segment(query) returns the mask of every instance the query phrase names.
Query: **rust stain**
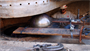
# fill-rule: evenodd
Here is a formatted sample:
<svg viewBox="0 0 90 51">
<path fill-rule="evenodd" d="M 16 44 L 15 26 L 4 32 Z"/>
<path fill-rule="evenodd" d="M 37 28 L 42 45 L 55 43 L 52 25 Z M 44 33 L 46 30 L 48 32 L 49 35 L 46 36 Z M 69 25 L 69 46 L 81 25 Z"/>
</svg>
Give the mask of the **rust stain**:
<svg viewBox="0 0 90 51">
<path fill-rule="evenodd" d="M 1 8 L 3 6 L 1 5 L 0 5 Z"/>
</svg>

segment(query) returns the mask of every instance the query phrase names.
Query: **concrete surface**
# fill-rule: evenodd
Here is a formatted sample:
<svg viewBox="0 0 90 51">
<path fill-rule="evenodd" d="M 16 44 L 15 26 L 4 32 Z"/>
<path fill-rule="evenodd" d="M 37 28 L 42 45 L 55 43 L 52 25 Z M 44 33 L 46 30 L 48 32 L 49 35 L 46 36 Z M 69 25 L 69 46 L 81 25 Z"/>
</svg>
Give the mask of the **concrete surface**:
<svg viewBox="0 0 90 51">
<path fill-rule="evenodd" d="M 78 39 L 64 38 L 63 38 L 60 36 L 43 36 L 37 37 L 33 36 L 29 36 L 29 37 L 18 38 L 6 37 L 0 37 L 0 51 L 31 51 L 31 50 L 33 46 L 33 45 L 40 44 L 48 44 L 48 43 L 56 45 L 54 44 L 59 43 L 63 43 L 64 47 L 64 48 L 74 51 L 90 51 L 90 40 L 82 39 L 82 42 L 84 42 L 80 44 Z"/>
<path fill-rule="evenodd" d="M 31 51 L 31 50 L 33 46 L 33 45 L 40 44 L 40 45 L 43 44 L 49 44 L 56 45 L 58 43 L 54 43 L 40 42 L 28 42 L 14 41 L 10 41 L 0 40 L 0 51 Z M 70 50 L 75 51 L 90 51 L 90 45 L 86 45 L 82 44 L 84 45 L 76 44 L 63 44 L 65 49 L 68 49 L 70 51 Z"/>
</svg>

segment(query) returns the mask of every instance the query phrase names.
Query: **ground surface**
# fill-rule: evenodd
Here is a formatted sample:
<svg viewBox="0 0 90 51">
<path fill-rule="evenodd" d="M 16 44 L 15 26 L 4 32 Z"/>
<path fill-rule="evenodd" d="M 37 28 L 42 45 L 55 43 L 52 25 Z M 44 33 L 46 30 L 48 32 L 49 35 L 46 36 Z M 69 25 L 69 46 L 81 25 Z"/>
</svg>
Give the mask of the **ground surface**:
<svg viewBox="0 0 90 51">
<path fill-rule="evenodd" d="M 65 47 L 66 48 L 70 49 L 74 51 L 90 51 L 90 40 L 82 39 L 82 43 L 79 43 L 78 37 L 77 39 L 69 38 L 62 38 L 62 36 L 39 36 L 35 35 L 37 36 L 33 35 L 26 35 L 28 36 L 22 35 L 24 36 L 20 35 L 19 36 L 15 35 L 13 36 L 17 36 L 15 37 L 10 37 L 4 36 L 0 36 L 0 51 L 30 51 L 31 47 L 36 44 L 38 43 L 36 42 L 40 42 L 37 44 L 46 43 L 44 42 L 51 43 L 63 43 L 63 44 Z"/>
<path fill-rule="evenodd" d="M 12 41 L 0 40 L 0 51 L 31 51 L 33 46 L 33 45 L 40 44 L 49 44 L 56 45 L 56 43 L 52 43 L 40 42 L 26 42 L 16 41 Z M 69 51 L 71 50 L 72 51 L 90 51 L 90 45 L 86 45 L 82 44 L 83 45 L 77 44 L 64 44 L 66 43 L 62 44 L 65 46 L 63 47 Z"/>
</svg>

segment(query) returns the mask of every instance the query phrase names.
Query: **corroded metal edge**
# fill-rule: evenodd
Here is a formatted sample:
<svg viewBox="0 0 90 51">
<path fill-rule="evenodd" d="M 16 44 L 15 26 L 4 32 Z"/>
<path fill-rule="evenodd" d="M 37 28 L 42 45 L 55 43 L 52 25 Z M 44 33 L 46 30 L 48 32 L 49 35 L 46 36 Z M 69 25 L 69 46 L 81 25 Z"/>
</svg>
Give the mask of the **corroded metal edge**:
<svg viewBox="0 0 90 51">
<path fill-rule="evenodd" d="M 20 1 L 15 0 L 11 1 L 11 2 L 6 0 L 4 1 L 0 1 L 0 18 L 17 18 L 22 17 L 31 16 L 44 13 L 59 7 L 63 5 L 63 4 L 67 4 L 71 2 L 74 2 L 74 0 L 73 1 L 69 0 L 71 1 L 64 1 L 66 0 L 62 1 L 60 1 L 56 2 L 58 1 L 54 2 L 53 0 L 22 0 L 24 1 L 18 0 Z"/>
</svg>

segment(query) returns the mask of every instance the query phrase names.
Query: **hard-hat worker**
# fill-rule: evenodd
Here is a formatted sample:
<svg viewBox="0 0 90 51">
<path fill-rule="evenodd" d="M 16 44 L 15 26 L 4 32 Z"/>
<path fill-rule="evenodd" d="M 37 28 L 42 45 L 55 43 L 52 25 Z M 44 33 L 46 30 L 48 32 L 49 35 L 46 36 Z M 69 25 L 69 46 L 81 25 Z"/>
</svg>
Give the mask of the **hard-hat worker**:
<svg viewBox="0 0 90 51">
<path fill-rule="evenodd" d="M 70 18 L 68 19 L 72 18 L 70 19 L 76 19 L 77 16 L 73 14 L 69 11 L 66 11 L 67 7 L 68 6 L 64 5 L 60 7 L 60 11 L 56 13 L 53 15 L 51 16 L 54 18 L 59 18 L 57 19 L 62 18 Z M 60 26 L 66 28 L 70 28 L 70 25 L 65 23 L 60 23 Z"/>
</svg>

